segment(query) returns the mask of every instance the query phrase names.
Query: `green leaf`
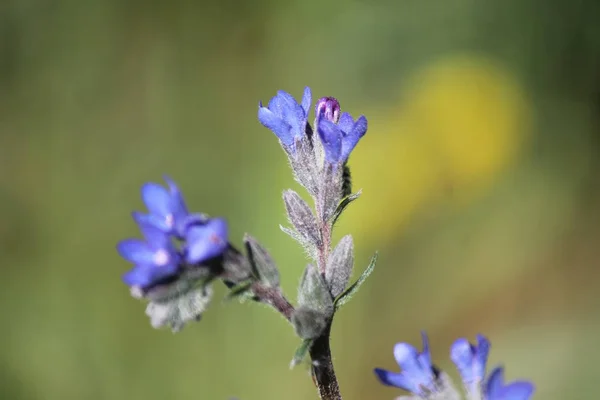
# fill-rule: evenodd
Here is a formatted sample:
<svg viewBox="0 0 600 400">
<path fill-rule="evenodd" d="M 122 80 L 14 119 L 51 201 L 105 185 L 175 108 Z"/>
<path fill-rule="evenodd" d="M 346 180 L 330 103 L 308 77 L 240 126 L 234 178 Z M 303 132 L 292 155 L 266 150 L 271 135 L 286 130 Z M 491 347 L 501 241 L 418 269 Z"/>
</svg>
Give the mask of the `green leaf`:
<svg viewBox="0 0 600 400">
<path fill-rule="evenodd" d="M 254 275 L 268 286 L 271 287 L 278 287 L 280 283 L 279 272 L 275 263 L 265 248 L 254 238 L 246 233 L 244 240 L 248 259 L 250 262 Z"/>
<path fill-rule="evenodd" d="M 359 191 L 353 194 L 351 194 L 342 199 L 342 200 L 339 204 L 332 217 L 332 225 L 336 225 L 335 224 L 343 212 L 347 207 L 350 203 L 359 198 L 363 190 L 359 190 Z"/>
<path fill-rule="evenodd" d="M 290 369 L 294 368 L 294 367 L 302 362 L 306 356 L 310 349 L 314 340 L 312 339 L 305 339 L 297 349 L 292 360 L 290 364 Z"/>
<path fill-rule="evenodd" d="M 373 256 L 368 266 L 358 279 L 358 280 L 345 290 L 340 296 L 336 298 L 334 302 L 334 306 L 336 310 L 349 301 L 355 293 L 359 290 L 361 286 L 373 271 L 375 267 L 378 256 L 378 251 Z"/>
</svg>

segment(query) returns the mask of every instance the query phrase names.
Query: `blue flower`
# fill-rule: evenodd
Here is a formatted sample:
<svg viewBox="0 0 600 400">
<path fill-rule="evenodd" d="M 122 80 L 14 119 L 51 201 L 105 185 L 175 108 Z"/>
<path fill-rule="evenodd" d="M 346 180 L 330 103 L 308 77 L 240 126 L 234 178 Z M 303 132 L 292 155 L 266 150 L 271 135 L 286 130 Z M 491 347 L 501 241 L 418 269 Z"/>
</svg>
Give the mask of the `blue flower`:
<svg viewBox="0 0 600 400">
<path fill-rule="evenodd" d="M 525 381 L 516 381 L 504 386 L 503 367 L 497 367 L 491 372 L 484 389 L 484 395 L 486 400 L 529 400 L 535 389 L 534 385 L 532 383 Z"/>
<path fill-rule="evenodd" d="M 400 388 L 420 396 L 424 396 L 429 392 L 436 392 L 436 371 L 432 365 L 427 336 L 423 331 L 422 335 L 423 345 L 423 351 L 419 353 L 417 349 L 409 344 L 405 343 L 399 343 L 394 346 L 394 356 L 398 364 L 401 368 L 401 372 L 397 373 L 376 368 L 374 372 L 383 384 Z"/>
<path fill-rule="evenodd" d="M 222 254 L 228 246 L 228 227 L 226 221 L 221 218 L 213 218 L 201 223 L 194 224 L 188 226 L 185 233 L 185 239 L 186 243 L 185 252 L 185 258 L 188 264 L 197 264 L 218 256 Z"/>
<path fill-rule="evenodd" d="M 490 348 L 490 343 L 487 338 L 479 334 L 477 336 L 477 346 L 471 344 L 466 338 L 461 338 L 455 341 L 451 347 L 450 358 L 456 366 L 462 378 L 464 383 L 469 390 L 477 390 L 480 383 L 484 381 L 487 360 Z"/>
<path fill-rule="evenodd" d="M 349 113 L 342 113 L 337 124 L 327 119 L 326 109 L 317 116 L 317 130 L 324 148 L 326 161 L 332 164 L 336 164 L 345 162 L 358 142 L 365 134 L 367 130 L 367 120 L 364 116 L 360 116 L 355 122 Z"/>
<path fill-rule="evenodd" d="M 179 189 L 175 183 L 169 178 L 165 176 L 164 178 L 167 183 L 169 190 L 158 184 L 154 183 L 147 183 L 143 185 L 141 191 L 143 200 L 150 214 L 134 213 L 134 219 L 141 221 L 156 227 L 166 233 L 173 234 L 179 237 L 183 237 L 183 225 L 188 214 L 186 205 Z"/>
<path fill-rule="evenodd" d="M 295 141 L 301 138 L 305 135 L 308 115 L 312 97 L 310 88 L 306 86 L 303 96 L 302 103 L 298 104 L 294 97 L 284 91 L 280 90 L 269 102 L 268 107 L 264 107 L 259 102 L 258 120 L 266 127 L 273 131 L 280 140 L 285 149 L 293 154 L 295 151 Z"/>
<path fill-rule="evenodd" d="M 127 272 L 123 277 L 123 281 L 130 287 L 138 287 L 145 289 L 175 276 L 179 273 L 180 267 L 180 257 L 168 234 L 153 225 L 139 219 L 138 223 L 145 239 L 127 239 L 122 241 L 117 245 L 117 249 L 120 255 L 127 260 L 135 264 L 134 268 Z"/>
</svg>

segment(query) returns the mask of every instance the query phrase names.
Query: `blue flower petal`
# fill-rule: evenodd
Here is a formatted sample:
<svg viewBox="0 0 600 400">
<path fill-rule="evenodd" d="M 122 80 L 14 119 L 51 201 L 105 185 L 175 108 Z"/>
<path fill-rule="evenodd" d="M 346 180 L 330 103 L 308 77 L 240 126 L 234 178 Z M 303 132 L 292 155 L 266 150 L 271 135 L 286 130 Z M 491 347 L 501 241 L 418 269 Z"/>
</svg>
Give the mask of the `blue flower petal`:
<svg viewBox="0 0 600 400">
<path fill-rule="evenodd" d="M 164 232 L 169 232 L 170 228 L 167 224 L 165 219 L 152 214 L 148 214 L 142 213 L 136 211 L 131 214 L 134 220 L 138 225 L 142 224 L 146 224 L 151 225 Z"/>
<path fill-rule="evenodd" d="M 304 116 L 306 117 L 308 116 L 312 100 L 312 95 L 311 90 L 309 87 L 305 87 L 304 91 L 301 105 L 304 112 Z"/>
<path fill-rule="evenodd" d="M 184 218 L 188 213 L 187 207 L 184 200 L 179 188 L 173 180 L 166 176 L 163 177 L 167 184 L 168 185 L 171 198 L 172 207 L 172 211 L 175 216 L 176 220 Z"/>
<path fill-rule="evenodd" d="M 522 381 L 518 381 L 510 384 L 502 389 L 500 398 L 493 400 L 528 400 L 532 396 L 535 389 L 534 385 L 529 382 Z"/>
<path fill-rule="evenodd" d="M 398 364 L 406 374 L 413 375 L 413 372 L 417 372 L 421 370 L 421 366 L 418 360 L 419 353 L 417 349 L 411 345 L 406 343 L 399 343 L 394 346 L 394 356 Z"/>
<path fill-rule="evenodd" d="M 410 381 L 407 380 L 405 376 L 401 373 L 392 372 L 377 368 L 373 370 L 382 384 L 389 386 L 393 386 L 407 391 L 414 392 L 414 388 Z"/>
<path fill-rule="evenodd" d="M 178 273 L 178 264 L 169 264 L 162 267 L 159 267 L 147 265 L 137 265 L 133 268 L 124 274 L 122 278 L 123 282 L 129 286 L 138 286 L 142 288 L 147 288 L 174 276 Z"/>
<path fill-rule="evenodd" d="M 144 214 L 137 212 L 133 212 L 132 215 L 139 227 L 146 241 L 150 247 L 155 249 L 160 248 L 169 248 L 171 242 L 168 234 L 165 230 L 161 228 L 157 222 L 159 220 L 153 215 Z"/>
<path fill-rule="evenodd" d="M 135 264 L 152 264 L 154 256 L 154 252 L 147 243 L 139 239 L 126 239 L 121 241 L 117 245 L 117 250 L 122 257 L 131 262 Z"/>
<path fill-rule="evenodd" d="M 345 112 L 343 112 L 340 117 L 338 124 L 341 130 L 347 134 L 351 132 L 354 126 L 354 121 L 352 117 L 349 113 Z"/>
<path fill-rule="evenodd" d="M 486 400 L 529 400 L 535 389 L 534 385 L 529 382 L 521 381 L 514 382 L 505 386 L 504 384 L 503 367 L 497 367 L 491 372 L 485 385 L 485 389 L 484 391 Z"/>
<path fill-rule="evenodd" d="M 344 131 L 345 133 L 342 143 L 341 160 L 347 160 L 350 154 L 364 134 L 366 133 L 367 127 L 367 121 L 365 117 L 361 116 L 349 131 Z"/>
<path fill-rule="evenodd" d="M 186 240 L 187 244 L 186 251 L 186 261 L 191 264 L 197 264 L 218 256 L 222 254 L 228 246 L 228 229 L 226 221 L 220 218 L 214 218 L 204 225 L 194 225 L 188 228 L 186 235 Z"/>
<path fill-rule="evenodd" d="M 431 355 L 430 353 L 428 336 L 427 336 L 426 332 L 422 331 L 421 334 L 422 339 L 423 349 L 419 356 L 419 360 L 421 364 L 422 368 L 424 368 L 431 371 L 432 367 Z"/>
<path fill-rule="evenodd" d="M 474 357 L 474 351 L 473 347 L 466 338 L 459 338 L 451 345 L 450 358 L 456 366 L 464 382 L 468 384 L 475 380 L 473 367 Z"/>
<path fill-rule="evenodd" d="M 338 126 L 332 122 L 320 117 L 317 125 L 317 129 L 325 152 L 325 158 L 327 162 L 334 164 L 339 162 L 342 148 L 342 134 Z"/>
<path fill-rule="evenodd" d="M 163 187 L 155 183 L 147 183 L 142 186 L 142 197 L 145 204 L 149 211 L 158 218 L 164 219 L 165 226 L 173 227 L 175 222 L 174 220 L 172 199 L 170 193 Z"/>
<path fill-rule="evenodd" d="M 258 114 L 258 118 L 262 125 L 263 125 L 275 133 L 275 134 L 281 141 L 284 146 L 289 147 L 294 144 L 294 138 L 291 132 L 291 126 L 269 109 L 263 107 L 259 109 Z"/>
<path fill-rule="evenodd" d="M 476 358 L 479 365 L 480 371 L 479 370 L 480 376 L 480 381 L 485 374 L 488 357 L 491 345 L 488 339 L 484 336 L 480 334 L 476 334 L 477 344 L 477 349 Z"/>
</svg>

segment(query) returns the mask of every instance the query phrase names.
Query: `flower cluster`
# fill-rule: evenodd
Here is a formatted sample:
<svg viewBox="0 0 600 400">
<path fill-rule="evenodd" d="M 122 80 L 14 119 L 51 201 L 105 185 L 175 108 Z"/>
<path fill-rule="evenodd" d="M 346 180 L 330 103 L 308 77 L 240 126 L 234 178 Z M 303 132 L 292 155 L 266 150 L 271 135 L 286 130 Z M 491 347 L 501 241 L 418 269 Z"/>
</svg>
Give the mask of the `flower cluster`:
<svg viewBox="0 0 600 400">
<path fill-rule="evenodd" d="M 464 338 L 457 339 L 451 347 L 450 358 L 456 366 L 462 379 L 468 399 L 493 400 L 529 400 L 535 390 L 532 383 L 525 381 L 516 381 L 508 384 L 504 384 L 503 367 L 496 367 L 486 378 L 486 367 L 490 346 L 488 339 L 482 335 L 477 335 L 477 344 L 473 344 Z M 440 371 L 432 364 L 427 335 L 422 332 L 423 348 L 421 352 L 411 345 L 406 343 L 397 343 L 394 348 L 394 356 L 402 372 L 393 372 L 377 368 L 373 371 L 383 384 L 396 387 L 407 391 L 415 395 L 414 399 L 434 399 L 438 400 L 459 399 L 459 394 L 446 374 Z"/>
<path fill-rule="evenodd" d="M 281 91 L 271 98 L 266 107 L 259 103 L 258 120 L 275 134 L 287 155 L 295 178 L 307 191 L 314 203 L 313 208 L 294 190 L 284 190 L 283 198 L 290 227 L 280 227 L 303 247 L 309 260 L 300 279 L 296 306 L 290 303 L 281 290 L 279 270 L 269 253 L 256 239 L 246 234 L 243 240 L 245 252 L 238 251 L 229 241 L 227 224 L 224 219 L 189 212 L 179 188 L 167 177 L 167 188 L 155 183 L 145 183 L 140 191 L 148 213 L 133 212 L 133 218 L 142 232 L 143 239 L 125 239 L 116 246 L 119 254 L 135 266 L 122 276 L 134 296 L 148 300 L 146 311 L 153 327 L 170 326 L 173 331 L 181 329 L 186 323 L 199 319 L 212 298 L 211 281 L 220 280 L 231 290 L 226 298 L 257 301 L 270 306 L 287 319 L 302 342 L 295 352 L 291 365 L 297 365 L 308 356 L 312 359 L 311 370 L 321 400 L 342 400 L 334 370 L 329 344 L 330 329 L 338 309 L 350 300 L 374 269 L 377 253 L 356 281 L 349 285 L 354 265 L 354 243 L 351 235 L 344 235 L 337 244 L 333 243 L 333 229 L 339 217 L 361 193 L 352 193 L 348 161 L 352 152 L 367 131 L 367 120 L 363 115 L 355 119 L 348 113 L 342 112 L 339 102 L 334 97 L 322 97 L 316 102 L 313 126 L 308 121 L 312 100 L 311 89 L 306 87 L 300 102 L 287 92 Z M 529 400 L 535 387 L 529 382 L 504 383 L 502 367 L 496 368 L 486 377 L 486 364 L 490 345 L 486 338 L 479 334 L 476 346 L 465 339 L 458 339 L 452 346 L 450 357 L 459 370 L 469 400 Z M 460 396 L 447 375 L 432 365 L 427 336 L 423 333 L 423 350 L 419 351 L 408 343 L 399 343 L 394 348 L 394 355 L 401 368 L 401 373 L 375 369 L 375 373 L 382 383 L 409 391 L 414 395 L 407 399 L 458 400 Z"/>
<path fill-rule="evenodd" d="M 321 140 L 325 153 L 325 160 L 331 164 L 338 164 L 346 162 L 351 152 L 367 131 L 367 119 L 362 115 L 355 121 L 349 113 L 345 112 L 341 113 L 339 102 L 334 97 L 322 97 L 317 102 L 315 109 L 315 127 Z M 300 105 L 288 92 L 280 91 L 271 99 L 266 108 L 260 102 L 258 116 L 261 123 L 275 133 L 285 150 L 291 154 L 295 154 L 298 142 L 302 141 L 305 136 L 311 137 L 312 129 L 308 123 L 308 117 L 312 96 L 310 88 L 306 87 Z"/>
<path fill-rule="evenodd" d="M 189 213 L 182 195 L 176 184 L 170 179 L 165 177 L 169 189 L 155 183 L 145 183 L 141 190 L 142 198 L 149 213 L 132 212 L 132 216 L 141 231 L 143 239 L 132 238 L 120 241 L 117 246 L 118 253 L 135 266 L 123 275 L 123 280 L 137 297 L 147 297 L 155 302 L 149 306 L 148 311 L 157 311 L 157 303 L 161 303 L 164 307 L 158 309 L 163 315 L 150 315 L 154 325 L 161 326 L 168 323 L 175 329 L 187 321 L 176 320 L 182 315 L 170 315 L 179 310 L 176 305 L 167 302 L 176 292 L 180 297 L 192 290 L 195 283 L 218 273 L 215 268 L 219 263 L 215 263 L 224 253 L 228 247 L 228 226 L 223 218 L 209 218 L 205 215 Z M 209 291 L 205 289 L 190 293 L 194 301 L 198 302 L 202 294 L 203 304 L 208 302 L 207 298 Z M 200 317 L 200 309 L 192 313 L 187 319 Z"/>
</svg>

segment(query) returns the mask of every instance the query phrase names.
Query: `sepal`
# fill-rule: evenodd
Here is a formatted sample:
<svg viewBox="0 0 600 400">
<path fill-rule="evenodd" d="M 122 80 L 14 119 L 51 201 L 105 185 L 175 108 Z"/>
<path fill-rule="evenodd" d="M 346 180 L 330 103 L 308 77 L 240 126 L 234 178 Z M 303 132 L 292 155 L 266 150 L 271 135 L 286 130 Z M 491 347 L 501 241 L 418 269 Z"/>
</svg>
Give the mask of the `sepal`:
<svg viewBox="0 0 600 400">
<path fill-rule="evenodd" d="M 278 269 L 272 258 L 265 248 L 254 238 L 247 233 L 244 237 L 244 241 L 249 262 L 257 279 L 258 279 L 264 283 L 269 287 L 278 287 L 280 283 L 280 277 Z"/>
</svg>

